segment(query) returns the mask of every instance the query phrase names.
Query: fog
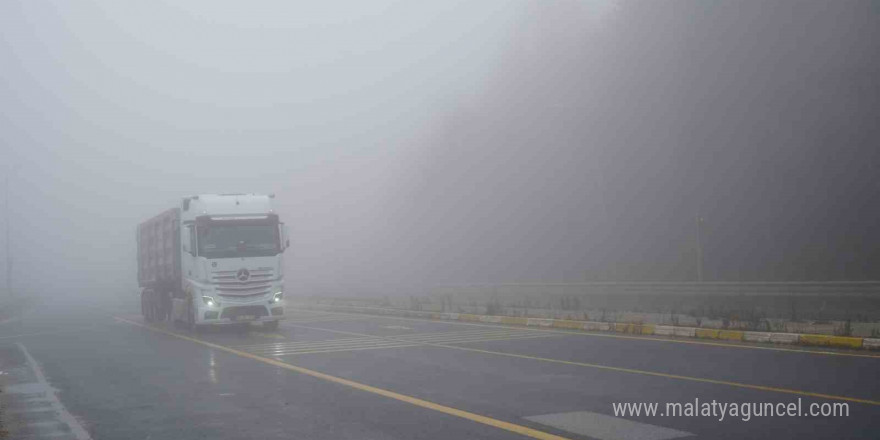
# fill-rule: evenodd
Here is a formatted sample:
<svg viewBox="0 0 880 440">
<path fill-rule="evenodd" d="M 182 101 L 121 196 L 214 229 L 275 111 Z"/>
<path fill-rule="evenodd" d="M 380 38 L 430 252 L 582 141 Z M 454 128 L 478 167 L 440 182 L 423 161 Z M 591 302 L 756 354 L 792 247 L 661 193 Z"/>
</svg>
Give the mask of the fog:
<svg viewBox="0 0 880 440">
<path fill-rule="evenodd" d="M 116 295 L 136 292 L 134 231 L 137 223 L 196 193 L 273 192 L 292 235 L 285 278 L 299 295 L 409 289 L 440 282 L 470 282 L 694 279 L 695 217 L 705 217 L 706 278 L 723 280 L 876 279 L 880 260 L 877 168 L 880 158 L 878 67 L 880 16 L 876 2 L 750 2 L 518 1 L 487 0 L 476 2 L 150 2 L 4 2 L 0 8 L 0 138 L 4 173 L 8 176 L 14 287 L 21 291 Z"/>
</svg>

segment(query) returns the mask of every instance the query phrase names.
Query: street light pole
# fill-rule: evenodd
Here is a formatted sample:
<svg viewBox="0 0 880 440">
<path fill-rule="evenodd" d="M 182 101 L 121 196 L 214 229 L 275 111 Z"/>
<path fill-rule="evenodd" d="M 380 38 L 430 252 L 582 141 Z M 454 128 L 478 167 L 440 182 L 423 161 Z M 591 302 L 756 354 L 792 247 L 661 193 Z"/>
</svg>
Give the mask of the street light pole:
<svg viewBox="0 0 880 440">
<path fill-rule="evenodd" d="M 696 216 L 696 225 L 697 259 L 696 263 L 697 267 L 697 281 L 702 283 L 703 279 L 703 260 L 702 231 L 702 225 L 704 220 L 699 213 Z"/>
<path fill-rule="evenodd" d="M 5 176 L 4 188 L 5 192 L 4 200 L 5 228 L 5 249 L 6 271 L 6 275 L 5 280 L 7 296 L 11 300 L 13 295 L 11 286 L 12 266 L 12 258 L 10 250 L 10 225 L 9 202 L 9 174 L 10 168 L 7 167 L 7 172 Z"/>
</svg>

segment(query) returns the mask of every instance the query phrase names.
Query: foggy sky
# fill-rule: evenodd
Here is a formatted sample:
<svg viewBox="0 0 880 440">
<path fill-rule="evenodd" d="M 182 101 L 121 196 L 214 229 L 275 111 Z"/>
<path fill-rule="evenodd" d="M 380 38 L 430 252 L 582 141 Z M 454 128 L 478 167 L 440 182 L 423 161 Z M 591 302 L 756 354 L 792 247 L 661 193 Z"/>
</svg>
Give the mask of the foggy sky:
<svg viewBox="0 0 880 440">
<path fill-rule="evenodd" d="M 294 246 L 287 256 L 287 282 L 306 294 L 345 290 L 349 286 L 481 281 L 573 281 L 603 279 L 694 279 L 694 216 L 704 215 L 707 279 L 874 279 L 878 278 L 877 183 L 879 13 L 875 2 L 519 1 L 487 0 L 476 2 L 156 2 L 142 5 L 117 2 L 3 2 L 0 10 L 0 140 L 10 179 L 16 283 L 21 289 L 126 292 L 136 289 L 134 228 L 139 221 L 177 204 L 185 194 L 228 192 L 275 192 Z"/>
<path fill-rule="evenodd" d="M 137 222 L 179 203 L 180 197 L 198 193 L 239 192 L 276 192 L 281 212 L 291 227 L 295 248 L 287 260 L 288 278 L 334 282 L 336 277 L 358 280 L 363 272 L 374 273 L 375 251 L 364 249 L 382 218 L 381 208 L 417 134 L 431 121 L 432 112 L 478 87 L 503 47 L 508 28 L 520 14 L 515 2 L 489 1 L 474 5 L 457 1 L 428 4 L 389 1 L 289 2 L 159 2 L 138 5 L 115 2 L 21 2 L 4 2 L 0 8 L 0 112 L 0 141 L 3 147 L 4 173 L 11 168 L 11 202 L 16 275 L 20 286 L 38 284 L 37 290 L 136 287 L 134 233 Z"/>
</svg>

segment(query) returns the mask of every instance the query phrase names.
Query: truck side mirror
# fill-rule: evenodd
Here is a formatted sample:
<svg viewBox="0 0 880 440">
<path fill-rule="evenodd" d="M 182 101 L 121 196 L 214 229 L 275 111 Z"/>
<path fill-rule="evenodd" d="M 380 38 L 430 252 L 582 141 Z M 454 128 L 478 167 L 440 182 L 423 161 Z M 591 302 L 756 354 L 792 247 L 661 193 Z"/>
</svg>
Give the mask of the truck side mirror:
<svg viewBox="0 0 880 440">
<path fill-rule="evenodd" d="M 283 250 L 285 250 L 290 247 L 290 243 L 287 226 L 285 226 L 287 225 L 282 223 L 281 226 L 282 239 L 283 247 L 284 245 Z"/>
</svg>

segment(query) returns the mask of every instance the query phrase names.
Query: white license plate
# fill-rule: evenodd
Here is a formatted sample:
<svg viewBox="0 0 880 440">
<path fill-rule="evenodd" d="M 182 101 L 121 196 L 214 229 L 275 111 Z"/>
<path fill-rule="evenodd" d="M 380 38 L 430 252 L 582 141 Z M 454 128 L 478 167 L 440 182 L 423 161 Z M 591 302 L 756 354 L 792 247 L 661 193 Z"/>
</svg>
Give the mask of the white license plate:
<svg viewBox="0 0 880 440">
<path fill-rule="evenodd" d="M 245 320 L 253 320 L 256 318 L 255 315 L 240 315 L 236 317 L 236 320 L 242 321 Z"/>
</svg>

